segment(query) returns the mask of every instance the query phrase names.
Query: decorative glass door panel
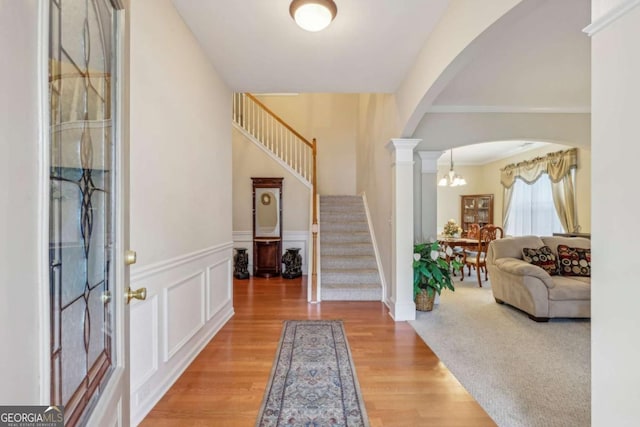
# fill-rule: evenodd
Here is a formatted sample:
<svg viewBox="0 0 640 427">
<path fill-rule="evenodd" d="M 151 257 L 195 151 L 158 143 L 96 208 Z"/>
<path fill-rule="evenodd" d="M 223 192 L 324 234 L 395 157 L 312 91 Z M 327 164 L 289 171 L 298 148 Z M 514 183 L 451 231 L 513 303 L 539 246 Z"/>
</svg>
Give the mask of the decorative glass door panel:
<svg viewBox="0 0 640 427">
<path fill-rule="evenodd" d="M 50 0 L 49 86 L 50 90 L 50 215 L 49 241 L 51 316 L 51 404 L 65 406 L 65 425 L 83 425 L 114 369 L 114 316 L 115 304 L 111 294 L 114 285 L 115 187 L 113 124 L 114 110 L 112 79 L 114 64 L 114 8 L 111 0 Z"/>
</svg>

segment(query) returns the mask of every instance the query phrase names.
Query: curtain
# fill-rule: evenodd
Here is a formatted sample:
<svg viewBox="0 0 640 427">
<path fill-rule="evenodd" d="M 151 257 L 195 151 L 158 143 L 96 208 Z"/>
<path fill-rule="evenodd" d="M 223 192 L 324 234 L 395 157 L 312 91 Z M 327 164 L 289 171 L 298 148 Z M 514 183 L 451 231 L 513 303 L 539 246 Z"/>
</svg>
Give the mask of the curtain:
<svg viewBox="0 0 640 427">
<path fill-rule="evenodd" d="M 531 185 L 544 173 L 548 174 L 551 182 L 554 205 L 563 227 L 567 232 L 574 232 L 579 230 L 575 197 L 575 170 L 577 166 L 577 149 L 573 148 L 568 150 L 550 153 L 543 157 L 539 157 L 531 160 L 509 165 L 501 170 L 501 182 L 504 188 L 503 219 L 503 226 L 506 230 L 510 210 L 512 205 L 513 187 L 516 177 Z"/>
<path fill-rule="evenodd" d="M 555 208 L 552 193 L 552 185 L 549 177 L 546 173 L 540 175 L 538 179 L 534 183 L 530 184 L 521 179 L 517 179 L 511 188 L 512 194 L 511 212 L 505 230 L 506 234 L 515 236 L 530 235 L 549 236 L 556 232 L 562 232 L 563 228 Z"/>
<path fill-rule="evenodd" d="M 573 170 L 564 178 L 557 182 L 551 182 L 553 199 L 557 214 L 564 229 L 568 232 L 579 232 L 580 227 L 577 223 L 577 213 L 575 203 L 575 170 Z"/>
<path fill-rule="evenodd" d="M 509 187 L 503 187 L 503 230 L 507 230 L 508 226 L 509 212 L 510 214 L 512 204 L 513 192 L 514 186 L 513 185 Z"/>
</svg>

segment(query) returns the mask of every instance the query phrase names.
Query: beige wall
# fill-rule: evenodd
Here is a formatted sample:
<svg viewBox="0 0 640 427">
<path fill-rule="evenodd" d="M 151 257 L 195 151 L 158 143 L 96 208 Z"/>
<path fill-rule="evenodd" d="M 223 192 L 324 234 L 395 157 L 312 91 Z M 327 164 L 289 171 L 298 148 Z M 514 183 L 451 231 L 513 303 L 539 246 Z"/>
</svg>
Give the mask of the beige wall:
<svg viewBox="0 0 640 427">
<path fill-rule="evenodd" d="M 38 74 L 39 54 L 47 56 L 46 43 L 42 51 L 38 51 L 38 0 L 18 1 L 0 0 L 0 50 L 6 58 L 11 58 L 11 66 L 0 68 L 0 91 L 3 99 L 0 103 L 0 169 L 2 176 L 3 188 L 0 194 L 0 322 L 0 404 L 45 404 L 41 399 L 41 376 L 47 375 L 41 369 L 40 356 L 49 350 L 48 342 L 40 334 L 41 314 L 48 309 L 45 295 L 47 262 L 42 260 L 47 251 L 43 236 L 41 210 L 43 206 L 42 194 L 49 189 L 42 184 L 41 176 L 45 166 L 40 162 L 44 155 L 40 143 L 41 130 L 39 116 L 41 104 L 46 102 L 46 69 Z M 40 85 L 45 92 L 37 93 Z"/>
<path fill-rule="evenodd" d="M 385 278 L 387 284 L 385 300 L 391 295 L 392 255 L 391 214 L 392 188 L 391 165 L 392 160 L 391 153 L 386 147 L 390 140 L 399 135 L 399 125 L 397 107 L 393 96 L 384 94 L 361 94 L 359 102 L 358 134 L 356 151 L 357 165 L 356 187 L 357 192 L 366 194 Z"/>
<path fill-rule="evenodd" d="M 356 195 L 356 172 L 355 168 L 358 95 L 348 94 L 330 94 L 316 93 L 282 96 L 259 96 L 260 101 L 282 118 L 303 136 L 309 140 L 316 138 L 318 145 L 318 192 L 322 195 Z"/>
<path fill-rule="evenodd" d="M 170 0 L 144 0 L 131 3 L 131 78 L 130 109 L 131 113 L 130 150 L 131 174 L 130 180 L 131 246 L 138 251 L 138 267 L 162 261 L 232 241 L 232 213 L 231 92 L 225 85 L 174 8 Z"/>
<path fill-rule="evenodd" d="M 463 187 L 438 187 L 438 230 L 441 230 L 447 220 L 453 218 L 460 222 L 460 195 L 467 194 L 494 194 L 494 224 L 502 224 L 503 188 L 500 182 L 500 169 L 509 164 L 532 159 L 553 152 L 567 149 L 571 147 L 555 144 L 550 144 L 544 147 L 506 158 L 480 166 L 455 166 L 455 170 L 466 178 L 468 185 Z M 578 168 L 576 172 L 576 191 L 578 219 L 582 232 L 590 232 L 591 228 L 591 155 L 588 149 L 578 149 Z M 439 177 L 448 171 L 448 166 L 439 166 Z"/>
<path fill-rule="evenodd" d="M 252 182 L 251 177 L 283 177 L 283 231 L 302 231 L 309 230 L 310 218 L 309 208 L 310 204 L 310 189 L 266 154 L 238 130 L 234 128 L 232 133 L 233 141 L 233 228 L 234 232 L 249 232 L 253 231 L 252 204 Z"/>
</svg>

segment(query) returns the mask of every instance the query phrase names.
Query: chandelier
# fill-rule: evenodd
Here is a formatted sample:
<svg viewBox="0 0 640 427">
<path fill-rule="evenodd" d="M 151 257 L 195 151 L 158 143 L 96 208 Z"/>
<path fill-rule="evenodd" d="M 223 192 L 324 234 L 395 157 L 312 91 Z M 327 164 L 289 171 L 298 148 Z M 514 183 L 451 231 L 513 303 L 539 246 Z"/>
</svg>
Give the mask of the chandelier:
<svg viewBox="0 0 640 427">
<path fill-rule="evenodd" d="M 453 147 L 450 151 L 450 169 L 447 174 L 442 177 L 438 183 L 438 186 L 448 186 L 450 187 L 463 186 L 467 184 L 466 180 L 462 176 L 457 174 L 454 170 L 453 157 L 452 152 L 453 154 Z"/>
</svg>

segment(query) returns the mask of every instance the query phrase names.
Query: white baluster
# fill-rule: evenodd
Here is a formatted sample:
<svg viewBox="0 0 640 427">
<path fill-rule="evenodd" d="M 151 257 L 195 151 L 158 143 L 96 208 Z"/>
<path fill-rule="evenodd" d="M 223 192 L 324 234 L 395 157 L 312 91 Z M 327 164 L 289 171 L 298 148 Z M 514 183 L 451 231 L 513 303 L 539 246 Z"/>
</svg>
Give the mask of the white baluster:
<svg viewBox="0 0 640 427">
<path fill-rule="evenodd" d="M 243 94 L 241 94 L 241 106 L 242 110 L 241 127 L 246 130 L 246 118 L 247 114 L 246 107 L 246 102 L 245 95 Z"/>
</svg>

